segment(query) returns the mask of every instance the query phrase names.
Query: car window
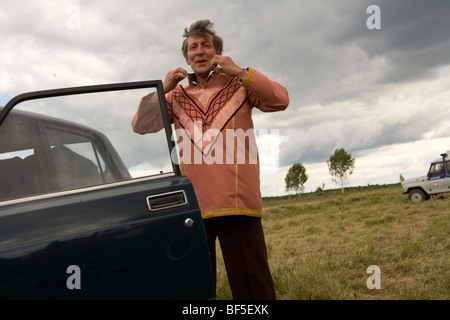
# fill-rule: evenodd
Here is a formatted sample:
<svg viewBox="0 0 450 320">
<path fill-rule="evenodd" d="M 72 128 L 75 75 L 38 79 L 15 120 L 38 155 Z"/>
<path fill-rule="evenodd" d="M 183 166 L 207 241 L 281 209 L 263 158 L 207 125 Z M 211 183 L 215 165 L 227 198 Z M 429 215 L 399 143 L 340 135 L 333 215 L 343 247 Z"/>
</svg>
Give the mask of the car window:
<svg viewBox="0 0 450 320">
<path fill-rule="evenodd" d="M 107 175 L 104 170 L 104 161 L 101 161 L 102 157 L 98 153 L 92 140 L 87 137 L 73 133 L 65 132 L 60 130 L 48 129 L 46 134 L 50 141 L 55 141 L 50 145 L 50 150 L 51 159 L 56 175 L 58 186 L 61 190 L 64 190 L 100 184 L 106 180 Z M 108 177 L 108 182 L 113 180 Z"/>
<path fill-rule="evenodd" d="M 30 124 L 17 120 L 13 117 L 0 126 L 0 174 L 1 178 L 0 187 L 0 201 L 14 199 L 36 194 L 47 189 L 47 184 L 39 185 L 33 181 L 44 181 L 45 175 L 37 160 L 36 150 L 37 148 L 35 137 L 35 132 Z"/>
<path fill-rule="evenodd" d="M 25 101 L 15 106 L 0 127 L 0 173 L 2 177 L 0 201 L 20 198 L 34 195 L 81 188 L 147 177 L 157 179 L 167 173 L 174 174 L 174 165 L 171 158 L 175 154 L 169 150 L 167 133 L 164 129 L 152 134 L 140 135 L 133 132 L 131 123 L 141 98 L 150 93 L 157 93 L 155 88 L 72 95 Z M 157 99 L 154 108 L 160 112 L 161 108 Z"/>
</svg>

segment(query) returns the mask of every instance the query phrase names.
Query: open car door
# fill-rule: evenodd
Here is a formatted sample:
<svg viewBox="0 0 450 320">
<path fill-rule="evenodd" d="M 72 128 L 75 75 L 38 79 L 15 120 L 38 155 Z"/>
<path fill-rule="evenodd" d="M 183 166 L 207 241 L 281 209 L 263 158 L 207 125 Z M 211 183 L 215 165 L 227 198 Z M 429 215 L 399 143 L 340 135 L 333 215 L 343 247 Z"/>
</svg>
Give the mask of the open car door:
<svg viewBox="0 0 450 320">
<path fill-rule="evenodd" d="M 0 299 L 214 299 L 214 288 L 203 222 L 192 184 L 180 171 L 161 81 L 138 82 L 79 87 L 26 93 L 13 98 L 0 112 Z M 159 98 L 157 106 L 165 128 L 157 133 L 140 136 L 132 131 L 131 122 L 141 97 L 153 91 Z"/>
</svg>

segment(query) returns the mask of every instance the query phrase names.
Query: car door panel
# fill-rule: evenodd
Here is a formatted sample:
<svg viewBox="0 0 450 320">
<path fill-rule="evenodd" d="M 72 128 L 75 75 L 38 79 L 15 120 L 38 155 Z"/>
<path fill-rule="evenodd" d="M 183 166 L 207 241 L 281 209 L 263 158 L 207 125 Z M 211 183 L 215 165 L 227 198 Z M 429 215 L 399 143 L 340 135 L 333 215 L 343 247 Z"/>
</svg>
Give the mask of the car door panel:
<svg viewBox="0 0 450 320">
<path fill-rule="evenodd" d="M 154 181 L 118 185 L 87 192 L 70 193 L 52 197 L 41 197 L 22 203 L 15 203 L 3 208 L 0 217 L 0 284 L 0 298 L 124 298 L 128 299 L 189 297 L 194 293 L 211 290 L 211 282 L 202 277 L 195 281 L 189 281 L 190 287 L 185 283 L 186 275 L 210 274 L 209 261 L 201 217 L 191 183 L 184 177 L 174 176 L 158 180 L 156 188 Z M 186 204 L 153 212 L 148 209 L 147 200 L 149 196 L 181 191 L 187 195 Z M 81 273 L 81 290 L 69 290 L 65 284 L 70 275 L 65 270 L 72 265 L 79 266 Z M 204 270 L 198 270 L 198 261 L 203 261 Z M 17 287 L 17 282 L 28 283 L 26 287 Z M 186 226 L 186 219 L 191 219 L 194 224 Z M 171 283 L 180 285 L 173 288 L 166 285 Z"/>
<path fill-rule="evenodd" d="M 203 221 L 192 184 L 185 176 L 181 175 L 179 167 L 172 161 L 172 170 L 164 173 L 131 177 L 120 156 L 103 133 L 71 123 L 39 115 L 24 114 L 35 142 L 31 143 L 22 138 L 23 149 L 32 150 L 35 160 L 39 162 L 40 174 L 47 177 L 48 181 L 42 181 L 41 190 L 0 198 L 0 299 L 214 299 L 214 287 Z M 167 156 L 171 155 L 174 145 L 161 83 L 157 81 L 106 85 L 61 89 L 21 95 L 11 100 L 0 112 L 0 124 L 7 123 L 8 116 L 16 116 L 12 108 L 23 100 L 27 100 L 111 90 L 115 91 L 136 88 L 157 88 L 164 122 Z M 61 150 L 75 155 L 80 159 L 81 150 L 79 142 L 86 142 L 92 152 L 89 163 L 97 165 L 98 173 L 106 177 L 109 173 L 111 180 L 103 178 L 102 182 L 93 182 L 70 185 L 63 184 L 52 158 L 53 152 Z M 15 150 L 11 139 L 19 134 L 7 135 L 0 125 L 0 135 L 10 143 L 0 144 L 0 155 L 7 149 Z M 155 156 L 159 149 L 154 145 L 143 145 L 144 149 L 154 149 Z M 6 163 L 13 162 L 1 160 L 6 164 L 0 169 L 7 173 Z M 19 188 L 23 188 L 26 180 L 19 180 Z M 2 188 L 8 191 L 3 179 Z M 75 141 L 78 136 L 84 140 Z"/>
</svg>

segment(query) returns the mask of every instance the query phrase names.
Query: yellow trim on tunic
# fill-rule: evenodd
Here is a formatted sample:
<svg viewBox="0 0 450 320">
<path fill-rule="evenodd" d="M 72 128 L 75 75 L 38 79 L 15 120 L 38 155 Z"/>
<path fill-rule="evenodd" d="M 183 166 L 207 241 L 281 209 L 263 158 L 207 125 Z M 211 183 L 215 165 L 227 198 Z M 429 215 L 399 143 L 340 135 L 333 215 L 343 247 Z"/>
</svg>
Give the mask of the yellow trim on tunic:
<svg viewBox="0 0 450 320">
<path fill-rule="evenodd" d="M 249 216 L 257 217 L 261 218 L 262 216 L 262 210 L 251 209 L 239 208 L 225 208 L 223 209 L 218 209 L 206 211 L 207 212 L 202 212 L 202 217 L 204 218 L 208 218 L 220 216 L 246 215 Z"/>
<path fill-rule="evenodd" d="M 253 79 L 255 74 L 255 70 L 254 69 L 250 67 L 248 71 L 248 73 L 247 77 L 242 84 L 243 87 L 246 88 L 249 86 Z"/>
<path fill-rule="evenodd" d="M 238 208 L 238 174 L 237 155 L 237 143 L 235 135 L 233 138 L 234 154 L 235 172 L 235 207 Z M 235 119 L 233 116 L 232 121 L 232 127 L 234 133 L 235 131 L 234 132 L 235 127 Z"/>
</svg>

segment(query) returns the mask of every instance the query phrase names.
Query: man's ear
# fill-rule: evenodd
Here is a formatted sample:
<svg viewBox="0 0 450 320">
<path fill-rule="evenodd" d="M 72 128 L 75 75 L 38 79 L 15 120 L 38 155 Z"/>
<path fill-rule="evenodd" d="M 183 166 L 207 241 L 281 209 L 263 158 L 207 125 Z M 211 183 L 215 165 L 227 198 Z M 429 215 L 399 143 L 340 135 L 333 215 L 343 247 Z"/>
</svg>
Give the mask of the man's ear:
<svg viewBox="0 0 450 320">
<path fill-rule="evenodd" d="M 190 63 L 188 59 L 186 58 L 185 57 L 187 65 L 190 65 Z"/>
</svg>

